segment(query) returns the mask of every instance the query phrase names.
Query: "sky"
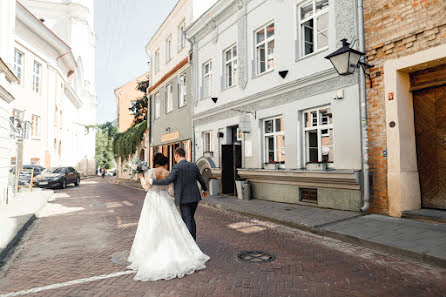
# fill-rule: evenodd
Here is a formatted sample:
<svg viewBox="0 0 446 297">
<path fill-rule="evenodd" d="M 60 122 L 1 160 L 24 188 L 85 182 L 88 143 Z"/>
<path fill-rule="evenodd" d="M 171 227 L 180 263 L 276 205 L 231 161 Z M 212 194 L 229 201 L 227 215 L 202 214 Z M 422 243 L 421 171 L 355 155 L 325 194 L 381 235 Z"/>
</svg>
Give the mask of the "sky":
<svg viewBox="0 0 446 297">
<path fill-rule="evenodd" d="M 148 71 L 148 57 L 145 51 L 145 46 L 175 5 L 178 0 L 95 0 L 95 22 L 96 44 L 96 82 L 97 104 L 97 124 L 115 120 L 117 116 L 116 100 L 114 90 Z"/>
</svg>

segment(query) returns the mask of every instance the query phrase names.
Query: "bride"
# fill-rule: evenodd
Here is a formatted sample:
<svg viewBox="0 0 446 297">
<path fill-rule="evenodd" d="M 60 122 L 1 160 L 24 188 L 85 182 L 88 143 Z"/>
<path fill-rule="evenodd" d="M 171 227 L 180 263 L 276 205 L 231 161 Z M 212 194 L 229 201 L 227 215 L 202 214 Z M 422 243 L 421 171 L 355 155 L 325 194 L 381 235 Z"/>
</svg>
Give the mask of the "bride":
<svg viewBox="0 0 446 297">
<path fill-rule="evenodd" d="M 176 277 L 181 278 L 185 275 L 191 274 L 195 271 L 206 268 L 205 264 L 210 258 L 202 252 L 188 230 L 177 210 L 172 197 L 173 193 L 173 189 L 172 185 L 166 186 L 149 186 L 149 179 L 163 179 L 167 177 L 169 173 L 167 169 L 168 160 L 164 155 L 157 153 L 154 157 L 154 169 L 149 170 L 144 178 L 142 173 L 137 175 L 140 180 L 142 185 L 147 192 L 138 225 L 134 240 L 128 260 L 130 264 L 128 268 L 137 271 L 134 280 L 148 281 L 165 280 L 172 279 Z"/>
</svg>

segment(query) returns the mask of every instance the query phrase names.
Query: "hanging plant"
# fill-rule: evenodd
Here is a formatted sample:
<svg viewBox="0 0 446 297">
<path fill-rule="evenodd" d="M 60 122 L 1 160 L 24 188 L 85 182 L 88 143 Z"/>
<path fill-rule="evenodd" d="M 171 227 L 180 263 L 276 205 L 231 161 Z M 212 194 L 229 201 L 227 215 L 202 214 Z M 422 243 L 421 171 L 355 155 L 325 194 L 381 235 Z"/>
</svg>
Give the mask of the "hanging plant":
<svg viewBox="0 0 446 297">
<path fill-rule="evenodd" d="M 136 151 L 139 144 L 142 142 L 145 130 L 147 129 L 147 120 L 144 121 L 130 128 L 126 131 L 122 133 L 116 133 L 114 138 L 113 145 L 113 152 L 115 156 L 121 158 L 121 160 L 127 160 L 129 156 L 133 155 Z"/>
</svg>

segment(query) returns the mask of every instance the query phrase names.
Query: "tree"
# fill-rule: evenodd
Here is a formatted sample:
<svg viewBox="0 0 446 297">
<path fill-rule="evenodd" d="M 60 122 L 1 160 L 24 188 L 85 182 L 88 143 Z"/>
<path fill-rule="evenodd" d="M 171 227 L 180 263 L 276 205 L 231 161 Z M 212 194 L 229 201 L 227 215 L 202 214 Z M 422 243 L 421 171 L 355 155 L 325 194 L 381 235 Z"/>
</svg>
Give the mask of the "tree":
<svg viewBox="0 0 446 297">
<path fill-rule="evenodd" d="M 134 114 L 134 119 L 132 123 L 132 127 L 133 127 L 146 120 L 147 120 L 148 108 L 148 99 L 146 95 L 144 95 L 144 96 L 138 99 L 133 106 L 128 109 Z M 145 94 L 149 85 L 149 79 L 147 75 L 147 80 L 141 81 L 137 83 L 137 85 L 136 89 Z"/>
<path fill-rule="evenodd" d="M 104 167 L 107 169 L 114 167 L 115 163 L 113 151 L 113 141 L 117 132 L 117 128 L 116 121 L 111 122 L 107 122 L 99 125 L 95 125 L 85 126 L 87 133 L 92 129 L 96 130 L 96 146 L 95 159 L 97 163 L 101 168 Z"/>
</svg>

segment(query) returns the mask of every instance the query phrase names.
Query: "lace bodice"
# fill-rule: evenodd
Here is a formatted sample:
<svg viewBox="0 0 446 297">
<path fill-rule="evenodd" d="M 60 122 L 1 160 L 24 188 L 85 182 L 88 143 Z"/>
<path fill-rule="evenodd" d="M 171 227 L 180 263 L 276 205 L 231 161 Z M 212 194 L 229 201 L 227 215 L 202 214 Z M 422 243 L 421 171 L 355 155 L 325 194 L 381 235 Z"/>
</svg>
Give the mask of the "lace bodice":
<svg viewBox="0 0 446 297">
<path fill-rule="evenodd" d="M 173 195 L 173 185 L 153 185 L 147 189 L 146 186 L 149 182 L 150 179 L 155 180 L 156 180 L 156 177 L 154 169 L 150 169 L 146 174 L 146 177 L 141 179 L 141 183 L 144 189 L 145 187 L 146 191 L 157 191 L 155 192 L 163 191 L 167 191 L 170 193 L 169 194 Z"/>
</svg>

